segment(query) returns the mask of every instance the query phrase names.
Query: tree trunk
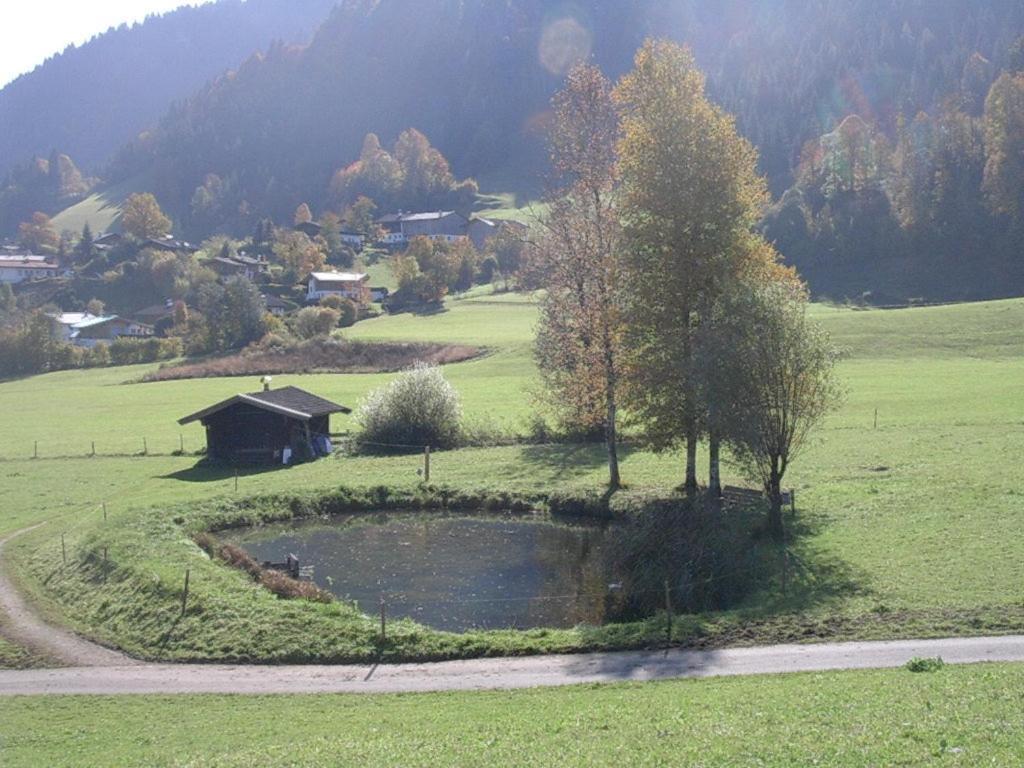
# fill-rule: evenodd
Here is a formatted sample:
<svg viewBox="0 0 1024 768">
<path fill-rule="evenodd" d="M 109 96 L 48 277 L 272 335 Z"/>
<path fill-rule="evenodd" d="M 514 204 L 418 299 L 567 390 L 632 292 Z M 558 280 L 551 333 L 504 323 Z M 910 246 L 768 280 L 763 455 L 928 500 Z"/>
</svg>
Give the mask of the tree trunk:
<svg viewBox="0 0 1024 768">
<path fill-rule="evenodd" d="M 709 482 L 708 489 L 710 497 L 716 500 L 722 498 L 722 492 L 720 468 L 720 439 L 717 434 L 711 433 L 709 440 Z"/>
<path fill-rule="evenodd" d="M 689 495 L 694 495 L 698 490 L 696 463 L 696 459 L 698 439 L 696 427 L 691 423 L 687 428 L 686 443 L 686 464 L 684 490 Z"/>
<path fill-rule="evenodd" d="M 614 398 L 609 398 L 606 428 L 606 441 L 609 475 L 609 489 L 613 491 L 618 490 L 621 486 L 621 482 L 617 449 L 616 407 Z"/>
<path fill-rule="evenodd" d="M 785 536 L 782 512 L 781 478 L 777 461 L 773 461 L 767 489 L 770 503 L 768 525 L 770 535 L 778 541 L 783 541 Z"/>
</svg>

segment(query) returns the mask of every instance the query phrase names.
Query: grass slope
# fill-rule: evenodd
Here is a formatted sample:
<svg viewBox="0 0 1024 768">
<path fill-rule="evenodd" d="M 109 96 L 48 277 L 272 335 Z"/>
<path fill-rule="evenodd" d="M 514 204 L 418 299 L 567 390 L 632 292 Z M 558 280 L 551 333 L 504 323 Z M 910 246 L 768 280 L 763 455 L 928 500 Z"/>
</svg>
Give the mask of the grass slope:
<svg viewBox="0 0 1024 768">
<path fill-rule="evenodd" d="M 80 233 L 87 222 L 96 237 L 106 232 L 117 231 L 121 212 L 121 205 L 132 194 L 148 190 L 144 177 L 134 177 L 118 184 L 109 186 L 90 195 L 83 200 L 56 214 L 51 220 L 56 231 L 61 232 L 66 230 L 76 234 Z"/>
<path fill-rule="evenodd" d="M 886 311 L 856 311 L 819 307 L 814 310 L 848 354 L 839 369 L 848 391 L 847 401 L 795 467 L 788 483 L 798 489 L 800 555 L 813 569 L 804 586 L 782 601 L 772 582 L 733 613 L 699 618 L 703 631 L 726 633 L 731 642 L 818 637 L 875 637 L 1024 630 L 1024 544 L 1018 534 L 1024 524 L 1024 398 L 1019 382 L 1024 381 L 1024 300 L 982 304 Z M 245 388 L 238 379 L 122 385 L 142 368 L 60 373 L 0 384 L 0 397 L 19 406 L 4 413 L 0 469 L 0 489 L 5 499 L 0 530 L 13 530 L 40 519 L 60 519 L 17 544 L 16 556 L 29 563 L 40 595 L 59 598 L 54 610 L 71 614 L 83 629 L 102 623 L 102 599 L 59 568 L 59 532 L 65 531 L 71 544 L 95 532 L 100 502 L 108 502 L 112 526 L 139 520 L 139 509 L 154 508 L 141 516 L 159 520 L 169 505 L 235 497 L 233 473 L 194 469 L 195 457 L 84 457 L 94 439 L 99 452 L 137 453 L 145 435 L 151 451 L 168 453 L 179 444 L 175 418 Z M 350 332 L 354 338 L 434 340 L 487 345 L 496 350 L 489 357 L 446 369 L 463 396 L 469 418 L 497 420 L 520 430 L 533 410 L 528 392 L 537 379 L 529 348 L 537 310 L 525 297 L 477 295 L 449 302 L 449 311 L 430 316 L 400 315 L 361 323 Z M 432 479 L 457 488 L 534 492 L 559 488 L 597 489 L 604 479 L 600 446 L 516 446 L 440 453 L 432 461 Z M 380 485 L 414 489 L 418 457 L 336 459 L 281 471 L 242 474 L 238 495 Z M 634 489 L 672 488 L 681 478 L 681 457 L 626 450 L 622 474 Z M 294 383 L 351 405 L 387 376 L 334 376 L 275 377 L 275 384 Z M 175 579 L 196 550 L 162 546 L 156 538 L 137 549 L 138 563 Z M 237 651 L 229 621 L 212 636 L 196 637 L 192 646 L 226 658 Z M 33 439 L 40 439 L 40 455 L 75 454 L 80 458 L 30 461 Z M 184 430 L 186 450 L 200 446 L 199 430 Z M 118 618 L 130 627 L 133 608 L 129 597 Z M 159 636 L 156 610 L 148 641 L 151 654 Z M 547 647 L 566 647 L 562 634 Z"/>
<path fill-rule="evenodd" d="M 1024 665 L 977 665 L 915 675 L 905 670 L 847 672 L 499 692 L 371 696 L 239 697 L 105 697 L 0 699 L 0 752 L 5 766 L 249 766 L 259 764 L 386 766 L 677 765 L 853 766 L 874 765 L 1015 765 L 1024 748 Z"/>
</svg>

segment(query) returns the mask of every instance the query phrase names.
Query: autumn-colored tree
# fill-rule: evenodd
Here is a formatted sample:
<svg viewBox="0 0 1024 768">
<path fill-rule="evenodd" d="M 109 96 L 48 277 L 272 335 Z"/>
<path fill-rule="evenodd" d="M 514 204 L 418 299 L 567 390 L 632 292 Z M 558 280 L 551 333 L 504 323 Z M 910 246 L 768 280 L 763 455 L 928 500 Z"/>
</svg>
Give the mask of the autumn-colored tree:
<svg viewBox="0 0 1024 768">
<path fill-rule="evenodd" d="M 990 207 L 994 213 L 1007 216 L 1017 225 L 1024 225 L 1024 72 L 1012 75 L 1004 74 L 993 84 L 985 104 L 985 142 L 987 159 L 984 174 L 984 190 Z"/>
<path fill-rule="evenodd" d="M 554 176 L 548 196 L 549 212 L 542 221 L 543 231 L 531 255 L 547 289 L 541 308 L 535 351 L 549 402 L 576 427 L 601 430 L 606 443 L 610 490 L 620 488 L 617 427 L 621 376 L 623 279 L 621 267 L 621 231 L 616 203 L 616 144 L 619 138 L 619 123 L 609 83 L 597 67 L 581 65 L 569 72 L 566 85 L 552 100 L 554 118 L 549 141 Z"/>
<path fill-rule="evenodd" d="M 309 274 L 322 268 L 326 260 L 326 254 L 321 246 L 302 232 L 291 230 L 282 230 L 275 233 L 272 249 L 275 256 L 285 268 L 290 278 L 298 282 L 304 280 Z"/>
<path fill-rule="evenodd" d="M 122 211 L 120 220 L 121 226 L 125 233 L 139 240 L 161 238 L 170 233 L 172 224 L 170 219 L 163 213 L 155 197 L 150 193 L 137 193 L 129 196 L 122 205 Z"/>
<path fill-rule="evenodd" d="M 485 248 L 485 256 L 493 257 L 498 272 L 504 280 L 504 286 L 507 291 L 509 285 L 509 281 L 517 277 L 522 267 L 527 243 L 526 236 L 512 225 L 501 224 L 497 233 L 487 241 Z"/>
<path fill-rule="evenodd" d="M 329 260 L 337 256 L 341 251 L 344 245 L 341 236 L 341 219 L 335 213 L 328 211 L 323 214 L 320 221 L 321 227 L 319 236 L 323 241 L 324 249 Z"/>
<path fill-rule="evenodd" d="M 742 269 L 742 261 L 756 250 L 745 247 L 768 199 L 765 181 L 756 172 L 757 155 L 752 145 L 738 135 L 733 119 L 706 98 L 704 77 L 689 50 L 670 42 L 648 40 L 636 54 L 634 69 L 624 76 L 614 92 L 623 118 L 619 155 L 622 183 L 621 203 L 628 241 L 630 292 L 628 348 L 632 357 L 629 392 L 631 411 L 644 426 L 654 448 L 667 449 L 683 443 L 686 449 L 685 487 L 689 493 L 697 490 L 696 455 L 700 434 L 707 429 L 707 410 L 702 398 L 695 356 L 695 335 L 703 317 L 710 316 L 718 296 Z"/>
<path fill-rule="evenodd" d="M 750 477 L 760 481 L 769 499 L 768 531 L 779 540 L 784 536 L 782 513 L 782 482 L 789 467 L 800 452 L 814 428 L 839 404 L 842 394 L 834 375 L 836 352 L 825 332 L 806 316 L 806 293 L 798 282 L 790 280 L 740 281 L 724 291 L 719 305 L 725 310 L 716 328 L 717 342 L 729 351 L 717 359 L 715 375 L 719 389 L 728 395 L 729 410 L 722 414 L 735 458 Z"/>
<path fill-rule="evenodd" d="M 301 203 L 296 209 L 294 213 L 293 220 L 294 225 L 306 224 L 313 221 L 313 216 L 309 206 L 307 203 Z"/>
<path fill-rule="evenodd" d="M 32 216 L 30 220 L 20 224 L 18 230 L 20 243 L 23 248 L 31 252 L 50 254 L 56 253 L 60 244 L 60 238 L 53 226 L 50 217 L 44 213 L 37 211 Z"/>
<path fill-rule="evenodd" d="M 373 200 L 365 196 L 359 196 L 345 211 L 343 217 L 344 226 L 349 231 L 372 239 L 376 234 L 377 229 L 376 220 L 377 207 Z"/>
</svg>

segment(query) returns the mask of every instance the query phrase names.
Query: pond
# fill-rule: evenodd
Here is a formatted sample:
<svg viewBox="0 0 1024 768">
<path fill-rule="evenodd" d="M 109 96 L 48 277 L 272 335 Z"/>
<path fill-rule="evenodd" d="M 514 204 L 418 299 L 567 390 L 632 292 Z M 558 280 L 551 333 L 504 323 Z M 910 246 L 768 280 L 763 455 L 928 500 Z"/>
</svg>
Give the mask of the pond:
<svg viewBox="0 0 1024 768">
<path fill-rule="evenodd" d="M 295 554 L 303 567 L 313 566 L 313 581 L 341 599 L 354 600 L 365 613 L 376 614 L 381 596 L 386 600 L 388 617 L 408 617 L 436 629 L 455 631 L 472 629 L 558 627 L 603 623 L 610 600 L 607 527 L 597 523 L 565 525 L 543 515 L 467 517 L 417 512 L 362 515 L 304 521 L 237 532 L 229 539 L 262 561 L 282 562 L 288 554 Z"/>
</svg>

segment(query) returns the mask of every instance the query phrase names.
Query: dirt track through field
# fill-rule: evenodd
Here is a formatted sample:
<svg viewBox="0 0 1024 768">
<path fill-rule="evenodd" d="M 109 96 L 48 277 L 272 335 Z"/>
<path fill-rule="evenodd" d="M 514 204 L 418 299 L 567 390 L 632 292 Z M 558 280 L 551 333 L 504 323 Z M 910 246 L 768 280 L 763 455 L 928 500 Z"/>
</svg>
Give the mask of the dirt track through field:
<svg viewBox="0 0 1024 768">
<path fill-rule="evenodd" d="M 957 638 L 951 639 L 783 645 L 703 651 L 682 650 L 617 652 L 472 660 L 413 664 L 276 666 L 167 664 L 143 663 L 44 622 L 20 596 L 3 568 L 2 549 L 17 533 L 0 540 L 0 609 L 6 614 L 9 637 L 40 654 L 69 666 L 60 669 L 0 671 L 0 695 L 87 694 L 182 694 L 227 693 L 247 694 L 380 693 L 528 688 L 542 686 L 796 672 L 899 667 L 912 658 L 940 657 L 947 663 L 1024 661 L 1024 636 Z"/>
<path fill-rule="evenodd" d="M 106 666 L 126 666 L 138 663 L 124 654 L 88 641 L 65 629 L 53 626 L 42 620 L 34 609 L 29 606 L 20 594 L 9 575 L 3 556 L 3 550 L 9 542 L 18 536 L 40 527 L 43 523 L 0 538 L 0 611 L 4 616 L 4 635 L 10 640 L 45 658 L 71 666 L 101 667 Z"/>
</svg>

